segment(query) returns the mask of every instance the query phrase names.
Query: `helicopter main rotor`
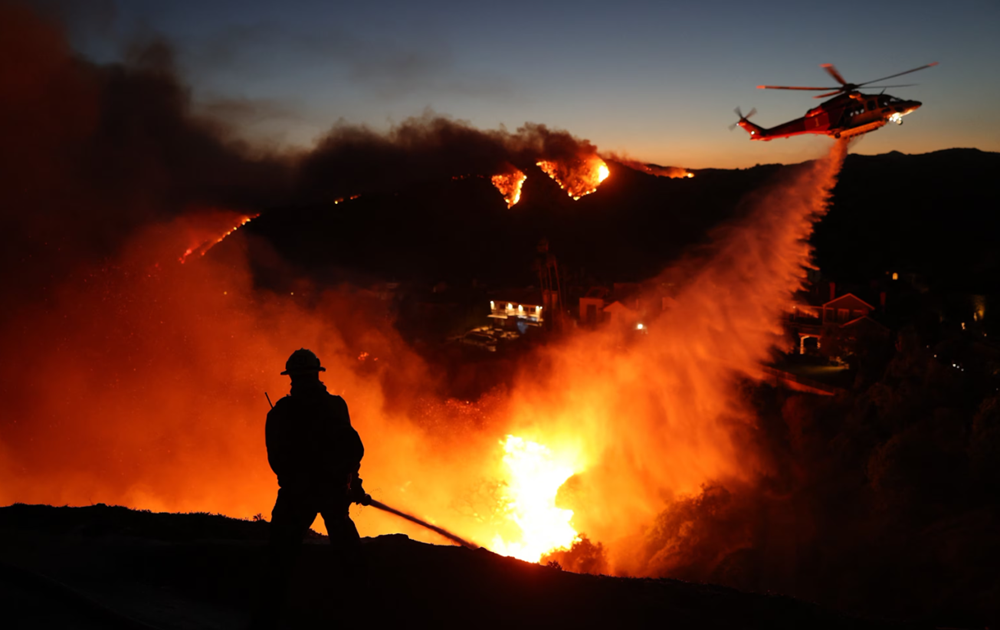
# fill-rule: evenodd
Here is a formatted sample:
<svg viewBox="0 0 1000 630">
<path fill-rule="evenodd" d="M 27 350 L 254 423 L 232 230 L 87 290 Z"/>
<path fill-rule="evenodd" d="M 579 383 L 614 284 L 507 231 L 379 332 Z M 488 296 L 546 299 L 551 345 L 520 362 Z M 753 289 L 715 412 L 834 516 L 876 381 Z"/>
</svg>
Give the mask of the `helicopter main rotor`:
<svg viewBox="0 0 1000 630">
<path fill-rule="evenodd" d="M 900 76 L 938 65 L 938 61 L 923 66 L 877 79 L 857 84 L 847 82 L 832 64 L 822 64 L 821 67 L 829 73 L 833 79 L 840 83 L 840 87 L 814 87 L 792 86 L 781 86 L 759 85 L 757 89 L 773 89 L 819 91 L 828 92 L 817 96 L 813 98 L 824 98 L 853 91 L 866 85 L 872 88 L 884 88 L 907 87 L 917 84 L 910 84 L 879 86 L 870 84 Z"/>
</svg>

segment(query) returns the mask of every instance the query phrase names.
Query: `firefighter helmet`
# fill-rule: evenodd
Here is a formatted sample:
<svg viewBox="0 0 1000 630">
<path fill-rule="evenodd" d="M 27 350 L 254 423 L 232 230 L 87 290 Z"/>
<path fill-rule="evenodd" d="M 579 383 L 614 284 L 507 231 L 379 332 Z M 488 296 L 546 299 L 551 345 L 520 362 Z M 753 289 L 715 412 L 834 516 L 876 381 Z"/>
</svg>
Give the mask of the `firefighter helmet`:
<svg viewBox="0 0 1000 630">
<path fill-rule="evenodd" d="M 285 370 L 280 374 L 285 375 L 307 372 L 318 372 L 325 371 L 316 355 L 312 351 L 302 348 L 292 353 L 285 365 Z"/>
</svg>

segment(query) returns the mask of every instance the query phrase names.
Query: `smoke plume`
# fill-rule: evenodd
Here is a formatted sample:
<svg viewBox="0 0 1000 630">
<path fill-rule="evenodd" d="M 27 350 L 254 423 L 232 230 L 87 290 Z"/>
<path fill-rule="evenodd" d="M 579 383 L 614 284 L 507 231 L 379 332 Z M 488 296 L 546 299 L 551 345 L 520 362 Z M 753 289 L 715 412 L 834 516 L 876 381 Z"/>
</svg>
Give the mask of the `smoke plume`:
<svg viewBox="0 0 1000 630">
<path fill-rule="evenodd" d="M 512 166 L 524 171 L 542 159 L 563 163 L 597 158 L 597 148 L 587 141 L 578 139 L 564 131 L 552 130 L 543 125 L 527 123 L 512 133 L 506 130 L 485 131 L 474 128 L 463 122 L 430 113 L 410 118 L 385 133 L 380 133 L 363 126 L 338 123 L 301 162 L 299 188 L 304 201 L 312 202 L 327 201 L 352 195 L 399 190 L 413 184 L 468 175 L 487 177 L 512 172 Z"/>
<path fill-rule="evenodd" d="M 58 280 L 75 271 L 81 260 L 96 261 L 114 253 L 135 229 L 185 213 L 190 205 L 265 206 L 287 196 L 290 170 L 282 160 L 267 156 L 254 156 L 231 139 L 225 126 L 215 121 L 192 117 L 189 92 L 174 76 L 169 48 L 158 42 L 135 48 L 128 63 L 101 67 L 80 60 L 69 49 L 59 27 L 38 18 L 26 8 L 6 3 L 0 5 L 0 36 L 4 54 L 0 64 L 0 132 L 6 145 L 0 160 L 0 179 L 4 208 L 0 226 L 5 240 L 0 275 L 10 295 L 21 299 L 42 296 Z"/>
</svg>

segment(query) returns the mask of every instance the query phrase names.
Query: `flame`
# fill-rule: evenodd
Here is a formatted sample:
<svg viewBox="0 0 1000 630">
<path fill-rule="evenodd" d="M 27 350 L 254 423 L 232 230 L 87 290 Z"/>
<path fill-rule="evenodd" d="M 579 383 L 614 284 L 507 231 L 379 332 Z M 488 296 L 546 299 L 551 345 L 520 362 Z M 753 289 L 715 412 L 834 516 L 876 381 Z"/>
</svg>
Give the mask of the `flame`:
<svg viewBox="0 0 1000 630">
<path fill-rule="evenodd" d="M 654 164 L 644 163 L 636 160 L 615 156 L 614 159 L 623 165 L 635 170 L 659 177 L 670 178 L 685 178 L 689 179 L 695 177 L 694 173 L 684 168 L 671 166 L 662 166 Z"/>
<path fill-rule="evenodd" d="M 554 550 L 568 548 L 580 538 L 570 523 L 573 516 L 573 510 L 560 508 L 555 505 L 557 493 L 566 480 L 579 471 L 564 458 L 556 457 L 547 446 L 509 434 L 502 443 L 504 452 L 503 463 L 507 473 L 505 483 L 506 491 L 504 513 L 520 528 L 517 539 L 507 541 L 498 533 L 493 540 L 490 548 L 497 553 L 532 562 L 538 562 L 543 555 Z"/>
<path fill-rule="evenodd" d="M 259 216 L 259 213 L 251 215 L 240 215 L 235 225 L 234 225 L 221 234 L 221 236 L 213 237 L 195 236 L 197 243 L 187 248 L 184 253 L 180 256 L 179 261 L 182 265 L 194 253 L 204 256 L 210 249 L 222 241 L 242 226 Z"/>
<path fill-rule="evenodd" d="M 493 184 L 503 196 L 510 209 L 520 201 L 522 186 L 527 177 L 523 172 L 515 168 L 512 173 L 499 174 L 492 176 L 491 180 Z"/>
<path fill-rule="evenodd" d="M 609 177 L 610 172 L 605 162 L 599 156 L 593 155 L 587 158 L 581 158 L 569 163 L 545 160 L 537 162 L 538 166 L 575 200 L 596 191 L 599 184 Z"/>
</svg>

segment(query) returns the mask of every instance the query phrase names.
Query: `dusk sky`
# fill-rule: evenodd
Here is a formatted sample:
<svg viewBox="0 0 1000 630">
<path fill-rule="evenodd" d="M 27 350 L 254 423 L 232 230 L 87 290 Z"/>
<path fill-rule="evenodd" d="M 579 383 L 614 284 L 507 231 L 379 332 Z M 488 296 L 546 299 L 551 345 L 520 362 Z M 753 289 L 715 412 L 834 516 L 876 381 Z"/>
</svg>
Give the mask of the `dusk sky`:
<svg viewBox="0 0 1000 630">
<path fill-rule="evenodd" d="M 129 42 L 158 35 L 176 47 L 178 65 L 201 107 L 233 99 L 252 105 L 236 123 L 246 137 L 282 146 L 309 146 L 338 120 L 381 128 L 430 110 L 491 130 L 502 124 L 512 130 L 529 121 L 566 129 L 606 150 L 661 164 L 695 167 L 742 167 L 771 162 L 795 162 L 816 157 L 830 141 L 817 136 L 752 144 L 742 130 L 729 131 L 735 106 L 759 109 L 753 121 L 767 128 L 798 116 L 819 103 L 810 93 L 756 90 L 758 84 L 826 86 L 834 83 L 818 65 L 833 62 L 848 81 L 863 82 L 936 61 L 941 65 L 890 82 L 920 84 L 887 92 L 924 103 L 901 127 L 891 125 L 866 136 L 851 149 L 854 153 L 925 152 L 957 146 L 1000 151 L 1000 4 L 994 0 L 902 3 L 844 1 L 820 3 L 703 1 L 699 2 L 372 2 L 368 3 L 132 0 L 86 6 L 55 2 L 68 24 L 73 43 L 86 57 L 103 62 L 121 59 Z"/>
</svg>

